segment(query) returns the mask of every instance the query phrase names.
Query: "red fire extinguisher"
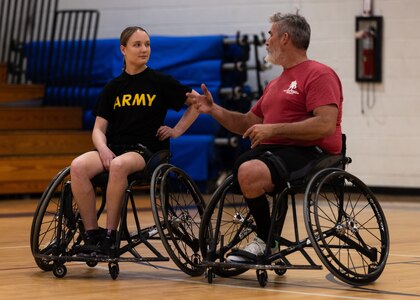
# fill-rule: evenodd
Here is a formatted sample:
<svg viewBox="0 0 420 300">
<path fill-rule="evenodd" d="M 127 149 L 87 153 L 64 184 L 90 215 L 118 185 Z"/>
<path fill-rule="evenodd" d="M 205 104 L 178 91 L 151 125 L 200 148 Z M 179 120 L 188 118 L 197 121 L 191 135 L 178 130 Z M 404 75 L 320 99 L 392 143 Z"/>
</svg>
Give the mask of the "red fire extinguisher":
<svg viewBox="0 0 420 300">
<path fill-rule="evenodd" d="M 374 51 L 373 32 L 369 30 L 370 31 L 365 31 L 365 33 L 362 39 L 362 58 L 363 68 L 362 73 L 364 77 L 373 77 L 375 71 L 374 68 Z"/>
</svg>

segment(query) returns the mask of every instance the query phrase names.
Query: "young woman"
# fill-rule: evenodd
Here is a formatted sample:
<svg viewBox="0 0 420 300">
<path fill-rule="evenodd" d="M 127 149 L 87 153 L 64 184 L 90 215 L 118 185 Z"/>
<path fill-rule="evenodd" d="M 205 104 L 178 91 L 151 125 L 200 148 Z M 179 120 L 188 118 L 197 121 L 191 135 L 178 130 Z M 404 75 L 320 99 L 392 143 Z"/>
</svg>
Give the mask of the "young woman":
<svg viewBox="0 0 420 300">
<path fill-rule="evenodd" d="M 109 250 L 115 242 L 116 230 L 119 224 L 124 192 L 128 184 L 127 175 L 144 169 L 151 154 L 163 149 L 169 149 L 169 137 L 175 138 L 184 133 L 197 117 L 198 113 L 193 107 L 187 98 L 185 93 L 196 92 L 169 76 L 148 68 L 147 63 L 151 53 L 150 38 L 147 32 L 141 27 L 128 27 L 120 35 L 120 47 L 124 60 L 124 68 L 122 74 L 110 81 L 104 88 L 94 113 L 96 118 L 92 134 L 92 138 L 96 151 L 87 152 L 74 159 L 71 165 L 71 185 L 74 199 L 78 206 L 85 228 L 85 244 L 80 252 L 90 255 L 94 252 L 109 254 Z M 106 233 L 99 229 L 96 214 L 96 195 L 90 180 L 96 175 L 106 170 L 110 173 L 106 192 L 107 202 L 107 210 Z M 179 122 L 172 128 L 162 125 L 169 108 L 179 111 L 185 104 L 188 106 Z"/>
</svg>

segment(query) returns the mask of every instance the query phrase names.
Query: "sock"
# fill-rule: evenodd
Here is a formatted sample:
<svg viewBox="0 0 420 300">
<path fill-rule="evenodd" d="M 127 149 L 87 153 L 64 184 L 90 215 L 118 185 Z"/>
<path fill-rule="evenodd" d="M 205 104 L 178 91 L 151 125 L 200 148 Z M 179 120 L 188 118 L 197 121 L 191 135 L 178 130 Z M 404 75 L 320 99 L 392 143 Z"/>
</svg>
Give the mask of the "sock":
<svg viewBox="0 0 420 300">
<path fill-rule="evenodd" d="M 271 223 L 270 214 L 270 210 L 268 200 L 264 194 L 256 198 L 249 199 L 245 197 L 245 200 L 254 219 L 256 224 L 257 230 L 257 236 L 265 242 L 267 241 L 268 236 Z"/>
</svg>

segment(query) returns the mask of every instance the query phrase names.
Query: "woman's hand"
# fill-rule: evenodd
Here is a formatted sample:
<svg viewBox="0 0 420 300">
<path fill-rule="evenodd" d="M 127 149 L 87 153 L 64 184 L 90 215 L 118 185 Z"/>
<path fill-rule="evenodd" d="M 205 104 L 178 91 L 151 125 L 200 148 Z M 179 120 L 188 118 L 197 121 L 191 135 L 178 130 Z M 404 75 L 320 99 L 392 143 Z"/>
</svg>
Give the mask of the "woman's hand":
<svg viewBox="0 0 420 300">
<path fill-rule="evenodd" d="M 191 103 L 198 112 L 207 114 L 211 112 L 214 103 L 212 95 L 208 89 L 205 84 L 201 84 L 201 88 L 203 92 L 203 96 L 197 93 L 187 93 L 188 102 Z"/>
<path fill-rule="evenodd" d="M 161 126 L 158 130 L 156 135 L 160 141 L 162 141 L 168 138 L 173 137 L 171 138 L 176 138 L 181 135 L 181 132 L 179 132 L 175 129 L 168 126 Z"/>
<path fill-rule="evenodd" d="M 116 156 L 108 147 L 104 147 L 101 151 L 98 150 L 100 156 L 104 169 L 108 171 L 110 166 L 111 162 Z"/>
</svg>

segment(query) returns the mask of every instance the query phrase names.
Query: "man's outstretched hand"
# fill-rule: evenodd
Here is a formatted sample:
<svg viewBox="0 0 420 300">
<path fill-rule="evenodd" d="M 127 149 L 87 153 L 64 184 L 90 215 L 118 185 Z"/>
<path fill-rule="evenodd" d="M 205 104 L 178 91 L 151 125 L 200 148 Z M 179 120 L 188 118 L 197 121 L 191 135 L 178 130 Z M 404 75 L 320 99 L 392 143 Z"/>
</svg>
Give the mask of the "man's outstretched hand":
<svg viewBox="0 0 420 300">
<path fill-rule="evenodd" d="M 201 88 L 203 93 L 203 95 L 192 93 L 187 93 L 186 96 L 188 97 L 188 101 L 190 101 L 194 107 L 198 112 L 207 114 L 210 113 L 214 103 L 212 95 L 208 89 L 205 84 L 201 84 Z"/>
</svg>

